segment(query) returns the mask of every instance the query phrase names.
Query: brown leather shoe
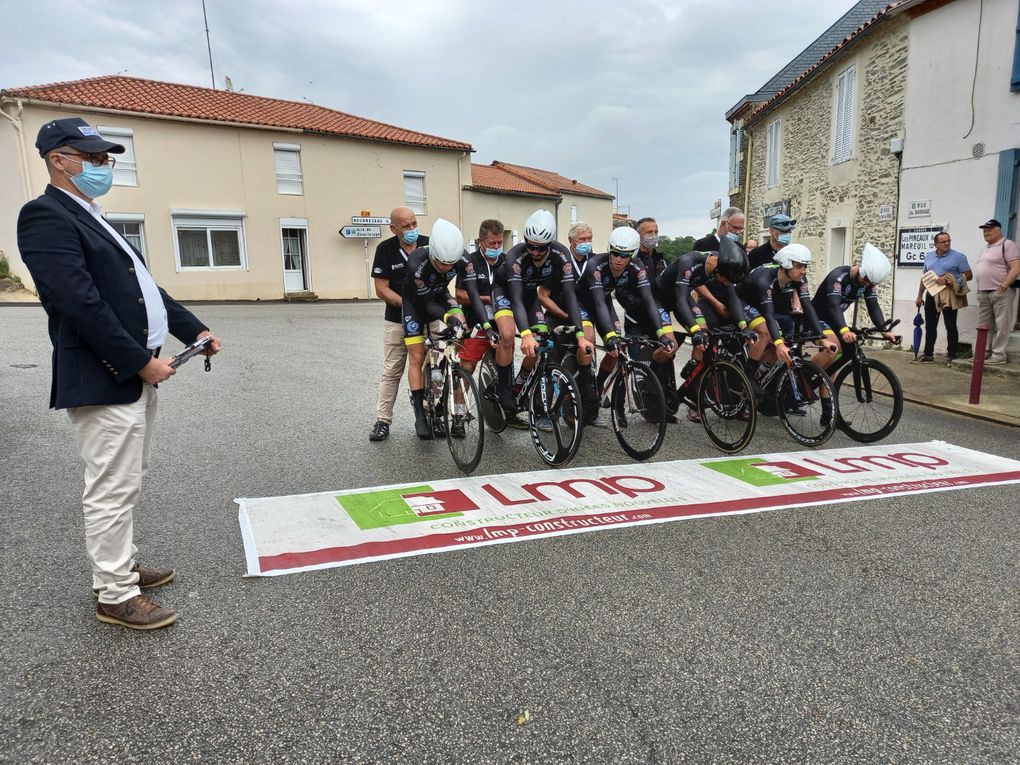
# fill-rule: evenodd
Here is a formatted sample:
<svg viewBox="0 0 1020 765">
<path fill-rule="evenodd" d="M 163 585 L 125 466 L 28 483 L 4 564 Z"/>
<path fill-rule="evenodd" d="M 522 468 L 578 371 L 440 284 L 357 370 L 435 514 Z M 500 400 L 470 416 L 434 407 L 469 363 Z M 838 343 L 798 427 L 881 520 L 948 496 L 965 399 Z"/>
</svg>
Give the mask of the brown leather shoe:
<svg viewBox="0 0 1020 765">
<path fill-rule="evenodd" d="M 174 579 L 176 574 L 175 570 L 171 568 L 152 568 L 141 566 L 137 562 L 131 571 L 138 572 L 139 576 L 138 585 L 140 589 L 146 589 L 153 588 L 164 585 Z M 98 589 L 93 589 L 94 596 L 98 598 Z"/>
<path fill-rule="evenodd" d="M 97 603 L 97 620 L 107 623 L 114 624 L 132 629 L 145 630 L 157 629 L 171 625 L 177 618 L 176 613 L 149 600 L 140 595 L 117 604 Z"/>
</svg>

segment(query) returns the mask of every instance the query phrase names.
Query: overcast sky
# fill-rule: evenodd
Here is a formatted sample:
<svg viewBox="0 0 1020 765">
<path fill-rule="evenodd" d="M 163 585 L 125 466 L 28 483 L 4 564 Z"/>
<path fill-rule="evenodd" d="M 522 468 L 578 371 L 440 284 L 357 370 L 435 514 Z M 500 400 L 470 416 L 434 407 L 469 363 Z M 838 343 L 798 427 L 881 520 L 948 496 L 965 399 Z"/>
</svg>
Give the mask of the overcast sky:
<svg viewBox="0 0 1020 765">
<path fill-rule="evenodd" d="M 777 0 L 766 7 L 751 0 L 456 0 L 349 2 L 345 0 L 206 0 L 217 86 L 229 75 L 235 88 L 257 95 L 309 101 L 372 119 L 472 143 L 477 164 L 499 160 L 549 169 L 614 194 L 619 177 L 619 204 L 634 216 L 656 216 L 663 234 L 703 236 L 713 225 L 707 213 L 717 197 L 726 202 L 729 138 L 724 113 L 744 95 L 755 91 L 854 4 L 851 0 Z M 101 0 L 0 0 L 5 35 L 0 87 L 24 86 L 118 74 L 206 86 L 211 85 L 201 1 Z"/>
</svg>

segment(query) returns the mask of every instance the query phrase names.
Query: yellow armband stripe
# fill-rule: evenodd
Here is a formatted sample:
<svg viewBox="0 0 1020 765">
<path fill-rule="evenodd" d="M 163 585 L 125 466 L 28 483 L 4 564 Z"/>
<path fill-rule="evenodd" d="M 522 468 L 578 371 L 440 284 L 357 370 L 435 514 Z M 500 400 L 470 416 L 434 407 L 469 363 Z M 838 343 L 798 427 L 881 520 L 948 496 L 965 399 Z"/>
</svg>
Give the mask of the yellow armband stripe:
<svg viewBox="0 0 1020 765">
<path fill-rule="evenodd" d="M 748 328 L 752 330 L 764 323 L 765 321 L 764 317 L 759 316 L 756 317 L 749 323 Z"/>
<path fill-rule="evenodd" d="M 520 332 L 520 335 L 522 339 L 533 334 L 531 329 L 525 329 Z"/>
<path fill-rule="evenodd" d="M 774 339 L 773 344 L 777 346 L 781 344 L 785 344 L 785 341 L 781 338 L 776 340 L 775 341 Z"/>
<path fill-rule="evenodd" d="M 506 316 L 513 317 L 513 311 L 509 309 L 501 309 L 495 313 L 494 319 L 498 319 Z"/>
<path fill-rule="evenodd" d="M 656 333 L 657 337 L 660 337 L 665 334 L 673 332 L 673 327 L 660 327 Z"/>
<path fill-rule="evenodd" d="M 424 337 L 421 335 L 417 335 L 415 336 L 405 337 L 404 342 L 406 346 L 421 344 L 424 342 Z"/>
</svg>

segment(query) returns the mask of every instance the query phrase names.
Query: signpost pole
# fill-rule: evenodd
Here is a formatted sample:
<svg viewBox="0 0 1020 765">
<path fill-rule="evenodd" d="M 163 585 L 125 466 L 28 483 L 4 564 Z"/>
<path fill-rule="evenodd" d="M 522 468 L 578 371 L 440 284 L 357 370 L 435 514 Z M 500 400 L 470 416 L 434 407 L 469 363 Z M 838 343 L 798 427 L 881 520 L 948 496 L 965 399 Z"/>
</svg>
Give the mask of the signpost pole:
<svg viewBox="0 0 1020 765">
<path fill-rule="evenodd" d="M 368 239 L 364 238 L 364 245 L 367 282 L 366 285 L 366 298 L 371 301 L 372 295 L 372 288 L 371 265 L 369 254 Z"/>
</svg>

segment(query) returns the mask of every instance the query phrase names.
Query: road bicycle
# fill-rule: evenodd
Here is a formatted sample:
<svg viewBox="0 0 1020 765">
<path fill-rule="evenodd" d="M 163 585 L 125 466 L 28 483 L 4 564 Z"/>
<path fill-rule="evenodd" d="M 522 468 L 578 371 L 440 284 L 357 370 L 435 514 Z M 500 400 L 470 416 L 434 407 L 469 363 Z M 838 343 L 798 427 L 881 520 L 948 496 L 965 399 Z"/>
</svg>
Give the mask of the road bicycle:
<svg viewBox="0 0 1020 765">
<path fill-rule="evenodd" d="M 750 443 L 755 431 L 757 420 L 756 392 L 745 371 L 746 359 L 746 346 L 751 333 L 728 326 L 718 328 L 704 330 L 703 354 L 700 360 L 691 359 L 680 376 L 687 375 L 675 391 L 678 399 L 686 403 L 689 409 L 696 411 L 703 427 L 712 443 L 723 452 L 734 453 L 741 451 Z"/>
<path fill-rule="evenodd" d="M 857 338 L 852 348 L 849 363 L 836 373 L 833 383 L 838 400 L 836 426 L 852 439 L 864 443 L 872 443 L 887 437 L 897 426 L 902 415 L 904 398 L 901 384 L 895 373 L 883 363 L 865 356 L 863 346 L 864 340 L 877 339 L 897 325 L 900 320 L 889 320 L 879 327 L 859 329 L 855 327 L 850 328 Z"/>
<path fill-rule="evenodd" d="M 814 333 L 801 333 L 783 337 L 792 358 L 792 366 L 788 367 L 782 363 L 775 363 L 762 371 L 758 384 L 762 392 L 760 412 L 768 416 L 777 416 L 788 433 L 800 444 L 812 447 L 821 445 L 830 438 L 836 427 L 836 414 L 838 405 L 833 384 L 825 370 L 803 356 L 803 344 L 820 338 Z"/>
<path fill-rule="evenodd" d="M 470 474 L 479 464 L 484 444 L 485 428 L 478 389 L 471 374 L 460 365 L 458 341 L 463 335 L 463 330 L 447 328 L 434 335 L 427 331 L 424 340 L 426 352 L 422 367 L 425 390 L 423 401 L 435 438 L 445 438 L 455 463 L 465 473 Z"/>
<path fill-rule="evenodd" d="M 661 345 L 645 336 L 622 338 L 616 363 L 603 385 L 603 396 L 608 396 L 611 426 L 618 441 L 625 452 L 635 460 L 643 461 L 651 459 L 661 447 L 666 433 L 667 417 L 666 399 L 661 382 L 646 363 L 632 359 L 631 354 L 637 355 L 639 349 L 656 350 Z M 565 342 L 563 368 L 576 376 L 576 360 L 572 351 L 577 343 Z M 592 370 L 597 369 L 596 360 L 592 360 Z"/>
<path fill-rule="evenodd" d="M 563 325 L 550 332 L 534 333 L 538 343 L 535 366 L 526 374 L 519 389 L 514 391 L 518 409 L 527 411 L 532 441 L 541 459 L 550 466 L 561 467 L 574 458 L 580 445 L 582 426 L 582 407 L 579 388 L 573 377 L 550 358 L 559 335 L 573 334 L 576 330 L 573 326 Z M 508 414 L 498 402 L 496 367 L 493 353 L 490 349 L 479 364 L 479 387 L 482 392 L 481 412 L 490 430 L 497 434 L 506 428 Z"/>
</svg>

